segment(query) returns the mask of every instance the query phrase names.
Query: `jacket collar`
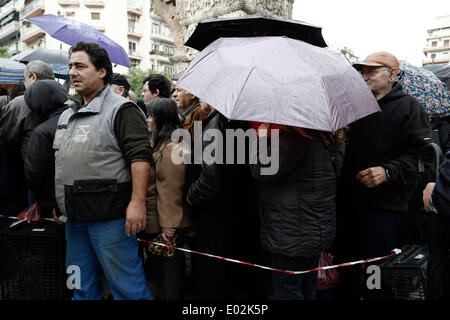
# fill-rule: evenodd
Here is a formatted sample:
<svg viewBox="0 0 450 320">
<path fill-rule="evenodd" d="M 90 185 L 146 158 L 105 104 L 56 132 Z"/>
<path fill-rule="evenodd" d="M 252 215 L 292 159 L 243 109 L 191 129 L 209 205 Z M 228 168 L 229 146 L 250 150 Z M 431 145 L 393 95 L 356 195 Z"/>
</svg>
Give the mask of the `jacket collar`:
<svg viewBox="0 0 450 320">
<path fill-rule="evenodd" d="M 77 94 L 73 96 L 69 97 L 69 105 L 74 112 L 93 113 L 99 113 L 102 109 L 105 98 L 111 94 L 113 94 L 111 90 L 109 85 L 107 84 L 98 92 L 96 96 L 85 105 L 84 105 L 84 100 L 81 95 Z"/>
</svg>

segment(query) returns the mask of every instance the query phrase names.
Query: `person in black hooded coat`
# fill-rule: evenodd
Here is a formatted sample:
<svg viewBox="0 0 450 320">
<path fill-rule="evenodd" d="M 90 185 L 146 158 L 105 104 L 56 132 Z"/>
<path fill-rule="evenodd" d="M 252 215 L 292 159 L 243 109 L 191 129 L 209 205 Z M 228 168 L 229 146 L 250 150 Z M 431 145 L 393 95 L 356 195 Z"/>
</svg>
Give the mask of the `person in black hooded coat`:
<svg viewBox="0 0 450 320">
<path fill-rule="evenodd" d="M 63 111 L 68 108 L 64 103 L 68 100 L 67 92 L 61 84 L 54 80 L 41 80 L 36 83 L 25 91 L 25 100 L 29 108 L 41 116 L 45 120 L 32 131 L 24 160 L 24 168 L 27 186 L 31 190 L 36 194 L 36 198 L 41 210 L 41 217 L 51 217 L 53 209 L 58 210 L 55 199 L 54 172 L 54 160 L 53 142 L 57 126 L 58 119 Z"/>
</svg>

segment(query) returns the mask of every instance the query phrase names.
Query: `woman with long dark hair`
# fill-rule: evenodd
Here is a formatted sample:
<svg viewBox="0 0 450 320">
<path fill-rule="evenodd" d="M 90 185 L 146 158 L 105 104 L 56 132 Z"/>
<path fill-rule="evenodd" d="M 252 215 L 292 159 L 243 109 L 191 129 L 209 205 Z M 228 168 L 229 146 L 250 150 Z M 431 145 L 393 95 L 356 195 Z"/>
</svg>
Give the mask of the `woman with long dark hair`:
<svg viewBox="0 0 450 320">
<path fill-rule="evenodd" d="M 150 141 L 154 151 L 153 156 L 154 163 L 150 178 L 149 188 L 147 194 L 147 225 L 145 231 L 148 239 L 155 239 L 159 242 L 164 242 L 176 246 L 182 246 L 184 241 L 183 230 L 191 224 L 189 207 L 185 201 L 186 164 L 172 161 L 172 153 L 185 155 L 188 151 L 181 142 L 171 140 L 173 131 L 182 127 L 179 118 L 176 105 L 172 100 L 165 98 L 159 98 L 151 101 L 148 106 L 148 117 L 147 121 L 150 135 Z M 148 267 L 150 267 L 150 282 L 154 285 L 153 292 L 157 299 L 172 300 L 182 299 L 182 292 L 184 281 L 185 262 L 183 253 L 179 251 L 167 250 L 163 247 L 150 244 L 148 252 Z"/>
</svg>

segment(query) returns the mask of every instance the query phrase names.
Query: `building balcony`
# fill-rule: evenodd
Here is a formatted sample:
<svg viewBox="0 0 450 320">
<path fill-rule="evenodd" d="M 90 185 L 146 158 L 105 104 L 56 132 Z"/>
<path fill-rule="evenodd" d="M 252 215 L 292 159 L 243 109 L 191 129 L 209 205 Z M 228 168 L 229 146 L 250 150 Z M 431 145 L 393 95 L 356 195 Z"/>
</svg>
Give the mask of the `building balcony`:
<svg viewBox="0 0 450 320">
<path fill-rule="evenodd" d="M 432 52 L 449 51 L 450 51 L 450 46 L 441 46 L 439 47 L 429 47 L 424 49 L 423 52 L 425 53 Z"/>
<path fill-rule="evenodd" d="M 21 20 L 41 15 L 45 12 L 45 8 L 44 1 L 42 0 L 34 0 L 25 6 L 21 11 Z"/>
<path fill-rule="evenodd" d="M 80 1 L 78 0 L 58 0 L 58 4 L 63 7 L 70 6 L 80 6 Z"/>
<path fill-rule="evenodd" d="M 11 22 L 12 21 L 18 21 L 19 19 L 19 12 L 13 9 L 13 10 L 6 11 L 2 11 L 5 13 L 1 14 L 0 15 L 0 26 L 4 26 Z"/>
<path fill-rule="evenodd" d="M 12 12 L 17 10 L 15 7 L 15 3 L 14 1 L 10 1 L 10 2 L 1 7 L 0 12 L 0 21 L 5 17 L 11 13 Z"/>
<path fill-rule="evenodd" d="M 15 43 L 14 43 L 8 47 L 8 53 L 12 55 L 10 56 L 13 56 L 21 52 L 20 48 L 19 50 L 19 45 Z"/>
<path fill-rule="evenodd" d="M 139 60 L 139 61 L 143 60 L 143 57 L 139 53 L 135 51 L 129 50 L 128 52 L 128 56 L 130 59 Z"/>
<path fill-rule="evenodd" d="M 140 32 L 139 34 L 135 28 L 129 28 L 128 31 L 127 35 L 130 37 L 139 38 L 139 39 L 143 37 L 143 36 Z"/>
<path fill-rule="evenodd" d="M 105 5 L 103 0 L 87 0 L 89 1 L 84 1 L 84 5 L 87 7 L 92 8 L 104 8 Z"/>
<path fill-rule="evenodd" d="M 436 58 L 434 59 L 430 59 L 424 60 L 422 61 L 422 65 L 437 64 L 445 63 L 449 63 L 450 61 L 450 59 L 448 58 Z"/>
<path fill-rule="evenodd" d="M 174 43 L 172 38 L 161 34 L 159 33 L 151 33 L 150 38 L 152 40 L 161 41 L 166 43 L 171 44 L 173 45 Z"/>
<path fill-rule="evenodd" d="M 21 28 L 21 41 L 26 43 L 29 44 L 35 41 L 40 38 L 43 38 L 46 34 L 43 30 L 38 27 L 34 25 L 30 24 L 29 28 L 25 26 Z"/>
<path fill-rule="evenodd" d="M 150 57 L 151 61 L 154 61 L 155 59 L 159 62 L 164 62 L 162 63 L 170 64 L 172 63 L 169 58 L 169 56 L 165 56 L 160 54 L 160 52 L 158 53 L 151 53 L 155 51 L 150 51 Z"/>
<path fill-rule="evenodd" d="M 21 23 L 18 21 L 13 21 L 0 28 L 0 43 L 13 37 L 13 35 L 17 35 L 20 33 L 21 27 Z"/>
<path fill-rule="evenodd" d="M 150 55 L 157 55 L 161 56 L 170 57 L 174 55 L 174 54 L 164 52 L 164 51 L 155 50 L 151 50 L 150 52 L 149 50 Z"/>
<path fill-rule="evenodd" d="M 127 12 L 133 14 L 140 16 L 141 16 L 143 12 L 142 6 L 139 2 L 132 0 L 128 0 L 127 3 Z"/>
<path fill-rule="evenodd" d="M 154 13 L 154 12 L 153 10 L 150 14 L 150 16 L 151 20 L 155 20 L 160 22 L 164 22 L 164 19 Z"/>
</svg>

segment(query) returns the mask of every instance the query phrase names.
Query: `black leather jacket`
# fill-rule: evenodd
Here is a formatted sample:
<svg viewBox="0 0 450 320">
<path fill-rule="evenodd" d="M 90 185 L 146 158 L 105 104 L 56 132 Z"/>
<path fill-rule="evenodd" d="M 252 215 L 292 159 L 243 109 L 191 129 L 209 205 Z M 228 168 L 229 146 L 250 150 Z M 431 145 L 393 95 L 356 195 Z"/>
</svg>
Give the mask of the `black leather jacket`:
<svg viewBox="0 0 450 320">
<path fill-rule="evenodd" d="M 295 257 L 305 257 L 317 255 L 331 247 L 336 231 L 336 193 L 337 181 L 342 165 L 345 146 L 341 145 L 329 150 L 322 141 L 316 132 L 311 133 L 312 139 L 306 138 L 297 133 L 280 130 L 279 135 L 279 171 L 272 175 L 261 175 L 261 164 L 252 165 L 252 175 L 260 181 L 261 240 L 263 248 L 270 252 Z"/>
<path fill-rule="evenodd" d="M 232 166 L 223 164 L 226 158 L 225 149 L 226 142 L 224 140 L 222 149 L 223 160 L 222 164 L 214 162 L 208 163 L 202 158 L 201 165 L 195 163 L 195 148 L 192 146 L 192 154 L 194 166 L 191 170 L 190 179 L 193 180 L 188 190 L 188 197 L 193 206 L 202 207 L 217 205 L 222 205 L 231 201 L 230 197 L 225 194 L 232 188 L 231 176 L 226 173 L 232 169 Z M 222 133 L 222 137 L 225 137 L 225 131 L 228 120 L 217 111 L 213 111 L 208 117 L 204 119 L 202 123 L 203 129 L 203 133 L 210 129 L 217 129 Z M 202 144 L 202 155 L 207 147 L 211 150 L 218 150 L 218 142 L 214 139 L 211 141 L 201 141 L 201 135 L 193 142 Z"/>
</svg>

